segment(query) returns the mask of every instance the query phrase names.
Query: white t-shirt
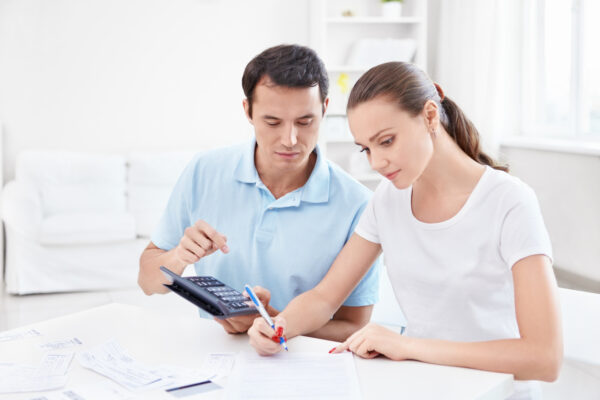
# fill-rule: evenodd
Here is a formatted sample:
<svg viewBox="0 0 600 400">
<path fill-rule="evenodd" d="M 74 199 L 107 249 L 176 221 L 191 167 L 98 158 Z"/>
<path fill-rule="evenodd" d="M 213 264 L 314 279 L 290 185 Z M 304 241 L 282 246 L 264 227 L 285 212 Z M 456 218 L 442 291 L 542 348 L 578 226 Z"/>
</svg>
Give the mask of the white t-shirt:
<svg viewBox="0 0 600 400">
<path fill-rule="evenodd" d="M 400 191 L 387 179 L 380 184 L 358 223 L 355 232 L 366 240 L 381 244 L 389 277 L 397 299 L 407 321 L 407 336 L 457 341 L 484 341 L 519 337 L 514 301 L 514 289 L 511 268 L 518 261 L 530 255 L 543 254 L 552 258 L 551 243 L 533 190 L 517 178 L 487 166 L 485 171 L 461 210 L 454 217 L 439 223 L 424 223 L 414 217 L 411 206 L 412 187 Z"/>
</svg>

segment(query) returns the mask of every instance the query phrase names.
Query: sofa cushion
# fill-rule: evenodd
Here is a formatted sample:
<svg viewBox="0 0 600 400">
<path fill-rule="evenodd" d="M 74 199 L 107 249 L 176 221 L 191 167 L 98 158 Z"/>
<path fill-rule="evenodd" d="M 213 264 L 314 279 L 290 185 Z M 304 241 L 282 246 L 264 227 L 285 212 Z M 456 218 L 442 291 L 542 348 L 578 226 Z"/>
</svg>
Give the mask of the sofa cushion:
<svg viewBox="0 0 600 400">
<path fill-rule="evenodd" d="M 133 216 L 129 213 L 124 212 L 118 213 L 91 213 L 75 212 L 53 215 L 45 218 L 42 222 L 40 240 L 41 245 L 52 245 L 91 244 L 113 242 L 124 240 L 135 239 L 135 225 Z"/>
<path fill-rule="evenodd" d="M 96 212 L 105 213 L 122 213 L 126 211 L 126 165 L 124 156 L 114 155 L 78 153 L 52 151 L 40 151 L 30 150 L 20 153 L 17 159 L 16 179 L 20 181 L 31 182 L 38 188 L 42 204 L 43 215 L 48 216 L 77 212 L 90 213 Z"/>
<path fill-rule="evenodd" d="M 126 211 L 126 194 L 125 185 L 116 185 L 85 183 L 78 184 L 44 184 L 40 187 L 43 212 L 44 216 L 60 215 L 66 213 L 80 212 L 85 213 L 90 213 L 94 212 L 103 213 L 122 213 Z"/>
<path fill-rule="evenodd" d="M 134 215 L 136 234 L 141 237 L 150 237 L 164 211 L 172 189 L 184 168 L 194 156 L 195 152 L 182 152 L 150 153 L 136 152 L 130 154 L 128 158 L 128 210 Z"/>
</svg>

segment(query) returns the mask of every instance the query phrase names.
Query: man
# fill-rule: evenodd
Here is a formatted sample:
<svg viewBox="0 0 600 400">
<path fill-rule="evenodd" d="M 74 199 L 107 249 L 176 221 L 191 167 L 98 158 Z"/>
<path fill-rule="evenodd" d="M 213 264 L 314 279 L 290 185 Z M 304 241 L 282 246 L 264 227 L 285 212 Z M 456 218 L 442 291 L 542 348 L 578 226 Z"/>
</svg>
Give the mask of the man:
<svg viewBox="0 0 600 400">
<path fill-rule="evenodd" d="M 175 187 L 163 216 L 140 260 L 139 284 L 146 294 L 168 292 L 162 284 L 167 282 L 159 268 L 162 264 L 180 275 L 187 265 L 194 263 L 198 275 L 211 275 L 240 291 L 245 283 L 262 286 L 257 291 L 271 315 L 275 315 L 294 297 L 312 288 L 323 278 L 336 256 L 350 236 L 370 196 L 370 192 L 340 169 L 323 158 L 317 145 L 319 128 L 328 104 L 328 79 L 324 64 L 312 49 L 295 45 L 281 45 L 266 50 L 254 58 L 245 68 L 242 84 L 246 98 L 243 102 L 244 111 L 255 132 L 255 139 L 250 143 L 214 150 L 197 155 L 183 172 Z M 316 337 L 341 341 L 368 322 L 378 295 L 378 266 L 374 265 L 328 324 L 311 334 Z M 256 315 L 217 320 L 229 333 L 246 332 Z"/>
</svg>

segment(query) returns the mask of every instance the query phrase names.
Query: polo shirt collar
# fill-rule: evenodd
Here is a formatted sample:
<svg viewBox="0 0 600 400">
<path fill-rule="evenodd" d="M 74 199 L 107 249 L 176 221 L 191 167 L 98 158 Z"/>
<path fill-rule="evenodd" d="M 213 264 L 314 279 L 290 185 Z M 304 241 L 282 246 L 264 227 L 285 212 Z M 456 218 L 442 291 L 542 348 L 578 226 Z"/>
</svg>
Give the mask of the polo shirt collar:
<svg viewBox="0 0 600 400">
<path fill-rule="evenodd" d="M 303 187 L 301 200 L 306 202 L 317 203 L 326 203 L 329 199 L 330 175 L 329 167 L 321 152 L 319 145 L 317 144 L 315 151 L 317 155 L 317 159 L 312 172 L 307 182 Z"/>
<path fill-rule="evenodd" d="M 317 159 L 311 175 L 305 185 L 298 190 L 301 194 L 301 201 L 316 203 L 323 203 L 329 201 L 330 172 L 328 165 L 322 154 L 318 144 L 315 149 L 317 155 Z M 244 152 L 242 153 L 234 172 L 234 178 L 240 182 L 258 184 L 262 185 L 254 163 L 254 156 L 256 144 L 255 137 L 249 144 Z"/>
<path fill-rule="evenodd" d="M 254 156 L 256 144 L 256 139 L 251 140 L 242 153 L 234 172 L 234 176 L 238 181 L 246 183 L 257 183 L 261 181 L 256 170 L 254 162 Z"/>
</svg>

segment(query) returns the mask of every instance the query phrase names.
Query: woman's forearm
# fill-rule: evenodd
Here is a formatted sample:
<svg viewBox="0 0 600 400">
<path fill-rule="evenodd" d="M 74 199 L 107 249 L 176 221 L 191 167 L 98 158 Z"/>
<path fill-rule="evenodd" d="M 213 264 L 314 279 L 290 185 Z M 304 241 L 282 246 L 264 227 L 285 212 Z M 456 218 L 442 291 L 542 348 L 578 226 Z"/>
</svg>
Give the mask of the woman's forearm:
<svg viewBox="0 0 600 400">
<path fill-rule="evenodd" d="M 332 317 L 335 312 L 337 307 L 331 305 L 324 296 L 321 296 L 317 290 L 313 289 L 304 293 L 293 299 L 283 311 L 279 315 L 285 318 L 286 322 L 286 327 L 285 334 L 289 338 L 313 332 L 325 325 Z"/>
<path fill-rule="evenodd" d="M 550 344 L 536 343 L 531 340 L 523 339 L 508 339 L 483 342 L 453 342 L 449 341 L 403 337 L 401 338 L 408 341 L 405 346 L 407 350 L 406 354 L 407 358 L 435 364 L 446 365 L 513 374 L 517 380 L 534 380 L 553 381 L 557 378 L 562 361 L 562 350 L 559 344 Z"/>
</svg>

